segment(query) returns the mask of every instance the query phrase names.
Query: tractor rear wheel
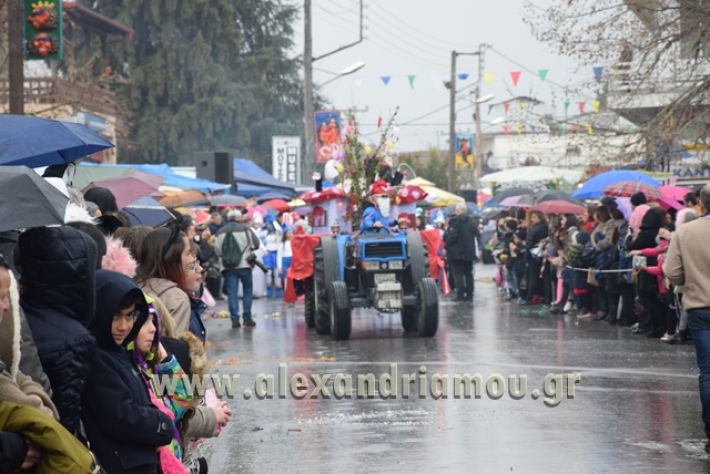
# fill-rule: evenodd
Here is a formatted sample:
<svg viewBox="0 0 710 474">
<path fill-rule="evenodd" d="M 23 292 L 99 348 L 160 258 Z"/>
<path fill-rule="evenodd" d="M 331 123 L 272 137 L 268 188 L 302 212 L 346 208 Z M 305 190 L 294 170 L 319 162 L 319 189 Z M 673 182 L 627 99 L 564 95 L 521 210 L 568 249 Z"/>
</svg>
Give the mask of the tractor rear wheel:
<svg viewBox="0 0 710 474">
<path fill-rule="evenodd" d="M 313 279 L 314 297 L 314 320 L 316 331 L 320 334 L 326 335 L 331 333 L 331 329 L 330 325 L 328 289 L 329 283 L 340 280 L 340 262 L 338 248 L 336 239 L 332 237 L 321 237 L 319 246 L 314 250 L 314 275 Z"/>
<path fill-rule="evenodd" d="M 305 306 L 304 311 L 305 321 L 308 328 L 314 328 L 315 324 L 316 306 L 314 290 L 314 278 L 312 277 L 303 281 L 305 290 L 305 299 L 304 297 Z"/>
<path fill-rule="evenodd" d="M 424 337 L 433 337 L 437 332 L 439 316 L 438 307 L 438 288 L 435 281 L 430 278 L 424 278 L 419 283 L 417 287 L 417 304 L 416 308 L 417 314 L 417 331 L 419 336 Z"/>
<path fill-rule="evenodd" d="M 407 241 L 408 265 L 408 273 L 409 277 L 406 283 L 409 291 L 414 292 L 422 279 L 429 276 L 428 254 L 424 245 L 418 232 L 411 232 L 406 235 Z"/>
<path fill-rule="evenodd" d="M 328 291 L 330 311 L 330 321 L 331 333 L 336 340 L 347 340 L 351 332 L 351 310 L 347 286 L 341 281 L 333 281 L 328 286 Z"/>
</svg>

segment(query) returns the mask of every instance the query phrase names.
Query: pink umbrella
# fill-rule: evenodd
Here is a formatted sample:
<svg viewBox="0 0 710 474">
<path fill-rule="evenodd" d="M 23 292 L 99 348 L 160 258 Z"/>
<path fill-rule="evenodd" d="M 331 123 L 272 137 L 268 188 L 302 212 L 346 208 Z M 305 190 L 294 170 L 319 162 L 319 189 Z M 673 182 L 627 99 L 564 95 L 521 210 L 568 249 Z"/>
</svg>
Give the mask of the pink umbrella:
<svg viewBox="0 0 710 474">
<path fill-rule="evenodd" d="M 92 182 L 81 191 L 84 192 L 95 187 L 103 187 L 109 189 L 114 195 L 116 199 L 118 208 L 123 208 L 141 198 L 152 195 L 158 191 L 158 187 L 162 184 L 164 178 L 140 172 L 133 172 L 128 174 L 112 178 Z"/>
<path fill-rule="evenodd" d="M 566 201 L 560 200 L 552 200 L 550 201 L 545 201 L 532 207 L 531 210 L 537 210 L 546 214 L 566 214 L 579 215 L 583 214 L 587 209 L 583 206 Z"/>
<path fill-rule="evenodd" d="M 504 199 L 500 202 L 500 205 L 504 207 L 512 207 L 516 205 L 518 201 L 523 197 L 521 196 L 511 196 Z"/>
<path fill-rule="evenodd" d="M 661 192 L 664 196 L 664 198 L 682 202 L 686 194 L 687 194 L 693 191 L 687 187 L 679 186 L 661 186 L 660 188 Z"/>
</svg>

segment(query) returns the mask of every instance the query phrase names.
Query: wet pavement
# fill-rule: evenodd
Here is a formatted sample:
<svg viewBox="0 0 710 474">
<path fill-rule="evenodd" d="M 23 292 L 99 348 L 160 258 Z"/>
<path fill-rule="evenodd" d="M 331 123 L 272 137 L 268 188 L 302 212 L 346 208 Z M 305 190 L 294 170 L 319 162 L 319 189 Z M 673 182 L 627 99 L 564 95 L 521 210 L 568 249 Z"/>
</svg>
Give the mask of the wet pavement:
<svg viewBox="0 0 710 474">
<path fill-rule="evenodd" d="M 604 323 L 554 315 L 505 301 L 491 281 L 492 267 L 480 268 L 473 307 L 441 298 L 439 331 L 432 340 L 403 335 L 398 314 L 379 314 L 373 310 L 354 311 L 352 337 L 347 341 L 335 341 L 305 327 L 302 302 L 291 306 L 277 300 L 255 300 L 256 329 L 231 329 L 229 319 L 207 320 L 211 364 L 218 374 L 240 374 L 238 395 L 230 401 L 235 416 L 217 439 L 206 441 L 201 448 L 209 460 L 211 473 L 418 472 L 700 472 L 710 471 L 710 456 L 705 454 L 693 345 L 670 346 Z M 495 401 L 483 393 L 481 399 L 455 399 L 451 387 L 447 399 L 418 398 L 419 385 L 413 385 L 410 397 L 359 399 L 338 399 L 279 397 L 278 375 L 280 363 L 285 363 L 288 380 L 295 374 L 352 374 L 355 387 L 358 374 L 374 373 L 378 379 L 396 362 L 398 379 L 405 372 L 419 376 L 423 365 L 430 385 L 432 374 L 480 373 L 484 382 L 497 373 L 505 376 L 527 374 L 527 395 L 516 401 L 507 394 Z M 554 408 L 545 404 L 544 380 L 547 373 L 569 374 L 581 373 L 572 399 L 563 398 Z M 273 374 L 277 392 L 273 399 L 246 398 L 242 391 L 255 388 L 253 382 L 259 373 Z M 544 393 L 534 400 L 533 389 Z M 309 394 L 315 387 L 310 379 Z"/>
</svg>

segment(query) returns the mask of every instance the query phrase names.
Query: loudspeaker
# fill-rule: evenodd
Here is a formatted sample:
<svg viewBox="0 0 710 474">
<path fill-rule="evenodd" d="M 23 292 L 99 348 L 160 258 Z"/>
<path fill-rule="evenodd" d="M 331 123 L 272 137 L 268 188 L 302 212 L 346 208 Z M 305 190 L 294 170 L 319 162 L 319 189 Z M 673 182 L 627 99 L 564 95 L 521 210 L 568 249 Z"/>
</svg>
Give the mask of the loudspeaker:
<svg viewBox="0 0 710 474">
<path fill-rule="evenodd" d="M 228 152 L 197 152 L 195 155 L 195 160 L 196 176 L 211 181 L 229 185 L 234 187 L 234 177 L 233 160 Z"/>
</svg>

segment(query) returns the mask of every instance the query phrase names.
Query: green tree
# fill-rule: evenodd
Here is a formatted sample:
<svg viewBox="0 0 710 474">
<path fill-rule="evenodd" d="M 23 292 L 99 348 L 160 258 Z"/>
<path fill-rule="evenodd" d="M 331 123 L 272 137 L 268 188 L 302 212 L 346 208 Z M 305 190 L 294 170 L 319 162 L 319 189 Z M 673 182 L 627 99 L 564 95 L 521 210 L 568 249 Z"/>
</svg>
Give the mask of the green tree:
<svg viewBox="0 0 710 474">
<path fill-rule="evenodd" d="M 406 163 L 410 165 L 417 175 L 417 176 L 428 180 L 432 182 L 438 187 L 444 189 L 447 187 L 447 157 L 439 152 L 436 148 L 432 147 L 426 152 L 417 152 L 403 153 L 399 154 L 399 163 Z"/>
<path fill-rule="evenodd" d="M 299 77 L 300 60 L 287 56 L 293 41 L 293 27 L 299 11 L 276 0 L 98 0 L 94 6 L 103 13 L 128 25 L 134 30 L 133 40 L 112 50 L 112 68 L 127 75 L 127 81 L 116 86 L 119 100 L 128 112 L 129 135 L 119 150 L 119 156 L 125 161 L 191 164 L 194 151 L 222 149 L 232 150 L 270 167 L 271 135 L 277 133 L 300 134 L 302 127 L 302 96 Z"/>
</svg>

